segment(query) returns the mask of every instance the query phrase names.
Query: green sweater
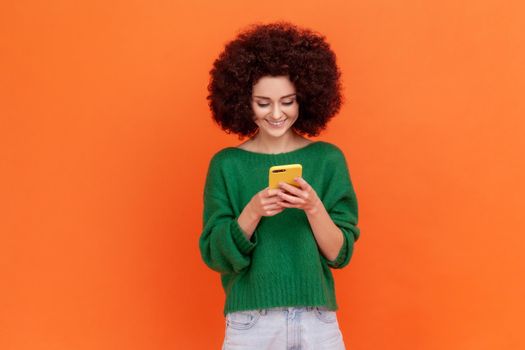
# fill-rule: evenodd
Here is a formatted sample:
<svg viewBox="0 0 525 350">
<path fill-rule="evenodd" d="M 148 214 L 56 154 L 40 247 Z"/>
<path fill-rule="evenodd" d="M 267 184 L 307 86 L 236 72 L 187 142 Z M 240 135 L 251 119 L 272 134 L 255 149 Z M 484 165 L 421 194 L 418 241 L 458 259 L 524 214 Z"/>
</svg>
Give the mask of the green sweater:
<svg viewBox="0 0 525 350">
<path fill-rule="evenodd" d="M 342 268 L 348 264 L 352 256 L 354 243 L 359 238 L 357 199 L 353 188 L 344 154 L 336 145 L 323 141 L 315 141 L 301 148 L 290 152 L 275 154 L 258 153 L 228 146 L 214 154 L 209 165 L 204 190 L 203 228 L 199 241 L 201 256 L 207 266 L 221 274 L 222 286 L 226 295 L 224 315 L 230 312 L 276 307 L 309 306 L 324 306 L 331 310 L 337 310 L 333 276 L 330 268 Z M 262 217 L 250 240 L 246 238 L 237 220 L 241 212 L 255 194 L 268 187 L 268 174 L 270 166 L 298 163 L 303 167 L 302 176 L 315 190 L 333 221 L 341 230 L 344 236 L 344 243 L 336 259 L 331 261 L 327 260 L 320 251 L 305 213 L 301 208 L 286 208 L 275 216 Z"/>
</svg>

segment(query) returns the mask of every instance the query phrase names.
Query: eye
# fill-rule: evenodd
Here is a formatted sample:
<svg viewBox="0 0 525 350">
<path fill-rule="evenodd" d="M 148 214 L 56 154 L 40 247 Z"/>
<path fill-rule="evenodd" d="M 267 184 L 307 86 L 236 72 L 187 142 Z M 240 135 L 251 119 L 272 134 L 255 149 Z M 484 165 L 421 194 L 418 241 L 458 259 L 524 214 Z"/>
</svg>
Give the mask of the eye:
<svg viewBox="0 0 525 350">
<path fill-rule="evenodd" d="M 295 99 L 292 99 L 292 100 L 284 102 L 280 102 L 285 106 L 291 106 L 295 101 Z M 269 103 L 267 103 L 257 102 L 257 105 L 262 108 L 267 107 L 271 104 Z"/>
</svg>

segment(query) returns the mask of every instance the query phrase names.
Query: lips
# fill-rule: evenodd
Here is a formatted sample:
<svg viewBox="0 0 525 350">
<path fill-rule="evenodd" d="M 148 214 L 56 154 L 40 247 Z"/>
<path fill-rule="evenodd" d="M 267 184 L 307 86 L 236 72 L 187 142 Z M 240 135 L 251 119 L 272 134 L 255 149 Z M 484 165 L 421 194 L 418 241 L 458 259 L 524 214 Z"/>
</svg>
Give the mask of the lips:
<svg viewBox="0 0 525 350">
<path fill-rule="evenodd" d="M 279 127 L 283 125 L 284 125 L 284 124 L 286 120 L 285 118 L 284 120 L 283 120 L 279 122 L 271 122 L 267 120 L 267 121 L 271 126 L 275 127 Z"/>
</svg>

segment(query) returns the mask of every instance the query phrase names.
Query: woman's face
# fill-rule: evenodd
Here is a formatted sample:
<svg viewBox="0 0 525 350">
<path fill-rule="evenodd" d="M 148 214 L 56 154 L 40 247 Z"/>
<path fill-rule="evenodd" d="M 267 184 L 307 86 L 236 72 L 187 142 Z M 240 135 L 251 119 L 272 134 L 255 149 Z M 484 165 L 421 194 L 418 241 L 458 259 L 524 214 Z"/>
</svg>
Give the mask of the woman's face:
<svg viewBox="0 0 525 350">
<path fill-rule="evenodd" d="M 254 112 L 254 122 L 259 126 L 259 131 L 274 137 L 279 137 L 287 133 L 298 117 L 299 107 L 296 97 L 296 91 L 294 86 L 287 76 L 265 76 L 258 80 L 252 90 L 252 108 Z"/>
</svg>

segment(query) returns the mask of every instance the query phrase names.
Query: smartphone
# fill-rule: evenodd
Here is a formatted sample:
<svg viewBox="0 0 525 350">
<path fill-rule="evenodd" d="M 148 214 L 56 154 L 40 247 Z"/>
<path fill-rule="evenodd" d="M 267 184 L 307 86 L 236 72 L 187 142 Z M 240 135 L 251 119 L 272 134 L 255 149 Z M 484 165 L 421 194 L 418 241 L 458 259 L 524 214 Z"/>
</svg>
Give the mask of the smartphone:
<svg viewBox="0 0 525 350">
<path fill-rule="evenodd" d="M 296 187 L 300 188 L 300 185 L 296 182 L 294 180 L 295 177 L 302 177 L 302 164 L 289 164 L 285 165 L 278 165 L 270 167 L 269 172 L 269 189 L 275 189 L 279 188 L 279 182 L 285 182 Z"/>
</svg>

